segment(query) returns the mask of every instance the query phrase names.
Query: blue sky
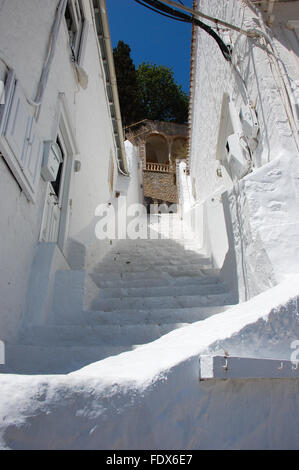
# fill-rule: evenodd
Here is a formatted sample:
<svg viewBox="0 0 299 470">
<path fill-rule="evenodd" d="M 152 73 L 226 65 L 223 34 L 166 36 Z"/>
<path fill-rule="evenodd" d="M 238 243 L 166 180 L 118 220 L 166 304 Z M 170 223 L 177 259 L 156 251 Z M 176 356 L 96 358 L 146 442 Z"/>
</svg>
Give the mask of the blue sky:
<svg viewBox="0 0 299 470">
<path fill-rule="evenodd" d="M 108 12 L 110 29 L 112 41 L 112 47 L 116 46 L 119 40 L 122 40 L 131 47 L 131 56 L 136 67 L 142 62 L 150 62 L 159 65 L 164 65 L 173 68 L 176 82 L 181 85 L 188 94 L 189 86 L 190 54 L 191 40 L 191 24 L 184 23 L 175 21 L 157 14 L 136 3 L 134 0 L 106 0 Z M 186 6 L 192 7 L 193 0 L 182 0 Z"/>
</svg>

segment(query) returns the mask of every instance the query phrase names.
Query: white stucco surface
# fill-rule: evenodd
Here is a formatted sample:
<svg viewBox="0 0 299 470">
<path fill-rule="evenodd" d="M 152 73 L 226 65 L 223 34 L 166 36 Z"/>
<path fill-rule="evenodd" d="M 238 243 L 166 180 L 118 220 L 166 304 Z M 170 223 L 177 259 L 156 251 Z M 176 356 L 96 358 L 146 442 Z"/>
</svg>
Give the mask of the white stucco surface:
<svg viewBox="0 0 299 470">
<path fill-rule="evenodd" d="M 0 262 L 0 340 L 4 340 L 6 364 L 0 364 L 0 449 L 298 449 L 299 417 L 299 379 L 289 376 L 284 369 L 283 378 L 271 369 L 282 361 L 290 361 L 298 337 L 299 269 L 298 253 L 299 247 L 299 166 L 298 151 L 276 81 L 264 50 L 249 39 L 232 35 L 235 69 L 225 62 L 212 38 L 199 30 L 196 35 L 191 145 L 190 178 L 180 165 L 179 182 L 183 210 L 195 233 L 184 239 L 181 235 L 168 240 L 169 216 L 158 216 L 153 221 L 142 220 L 144 229 L 161 236 L 150 240 L 97 240 L 96 227 L 101 203 L 118 209 L 118 201 L 125 201 L 118 211 L 121 216 L 134 203 L 143 201 L 142 173 L 136 148 L 126 141 L 130 179 L 117 171 L 115 144 L 104 75 L 87 0 L 85 13 L 89 26 L 85 52 L 81 65 L 89 77 L 87 90 L 80 88 L 71 62 L 66 25 L 62 21 L 56 51 L 38 120 L 38 129 L 42 140 L 55 139 L 63 93 L 63 109 L 73 133 L 73 159 L 81 162 L 80 172 L 71 171 L 65 246 L 39 243 L 39 238 L 47 184 L 40 178 L 35 205 L 27 200 L 2 158 L 0 162 L 1 179 Z M 34 98 L 46 52 L 57 0 L 29 0 L 25 15 L 17 0 L 0 1 L 0 27 L 1 55 L 15 71 L 27 97 Z M 233 116 L 238 116 L 243 104 L 249 100 L 255 109 L 260 126 L 255 147 L 252 141 L 252 171 L 233 183 L 222 161 L 216 159 L 221 123 L 220 115 L 224 96 L 228 97 Z M 260 26 L 256 10 L 237 0 L 200 0 L 200 8 L 207 13 L 247 28 Z M 286 2 L 274 42 L 282 57 L 296 97 L 298 85 L 296 62 L 286 46 L 285 21 L 296 13 Z M 206 366 L 209 381 L 200 381 L 200 359 L 202 355 L 235 357 L 239 367 L 224 381 L 220 364 L 216 380 Z M 259 380 L 251 374 L 249 358 L 259 360 Z M 181 227 L 180 215 L 170 216 L 174 228 Z M 4 67 L 0 65 L 0 80 L 5 76 Z"/>
<path fill-rule="evenodd" d="M 233 32 L 221 37 L 231 37 L 234 67 L 223 58 L 215 41 L 199 28 L 196 33 L 190 166 L 191 174 L 196 190 L 196 202 L 192 209 L 194 220 L 202 220 L 205 230 L 201 234 L 202 239 L 217 267 L 223 267 L 223 276 L 229 285 L 237 284 L 240 300 L 247 299 L 280 281 L 286 273 L 298 272 L 298 238 L 299 234 L 298 217 L 298 150 L 282 97 L 281 83 L 267 54 L 255 41 Z M 232 181 L 225 167 L 217 158 L 219 151 L 217 147 L 225 119 L 221 118 L 222 102 L 227 96 L 232 117 L 236 121 L 243 105 L 249 102 L 253 104 L 258 120 L 259 130 L 256 140 L 256 147 L 252 152 L 252 171 L 238 181 Z M 268 31 L 276 52 L 280 56 L 285 72 L 281 73 L 290 84 L 294 94 L 289 100 L 295 100 L 298 87 L 298 50 L 292 50 L 286 39 L 290 32 L 286 27 L 286 20 L 298 15 L 298 2 L 279 4 L 273 32 Z M 208 1 L 202 0 L 199 8 L 207 14 L 220 18 L 246 29 L 263 29 L 257 9 L 239 1 Z M 199 234 L 201 229 L 196 223 L 192 225 Z M 223 142 L 223 155 L 226 150 Z"/>
<path fill-rule="evenodd" d="M 81 162 L 81 170 L 75 174 L 72 164 L 69 190 L 66 242 L 62 253 L 71 265 L 84 265 L 89 246 L 96 241 L 94 229 L 96 224 L 95 210 L 99 203 L 103 203 L 114 197 L 109 188 L 109 166 L 112 160 L 114 167 L 114 185 L 117 177 L 116 148 L 105 83 L 105 74 L 96 40 L 89 3 L 85 0 L 84 8 L 88 31 L 83 55 L 80 64 L 88 76 L 88 86 L 85 91 L 79 85 L 71 58 L 67 28 L 63 17 L 59 31 L 55 53 L 37 124 L 41 140 L 55 140 L 57 131 L 61 101 L 59 97 L 63 93 L 67 116 L 73 133 L 76 152 L 70 157 Z M 1 300 L 0 335 L 1 340 L 10 340 L 16 335 L 23 315 L 27 313 L 25 303 L 27 288 L 33 286 L 28 282 L 40 234 L 47 184 L 40 176 L 38 186 L 36 204 L 29 202 L 1 157 L 1 186 L 0 190 L 1 210 L 0 232 L 1 236 L 0 259 L 0 296 Z M 18 0 L 1 2 L 0 28 L 1 58 L 14 70 L 26 96 L 31 99 L 35 97 L 42 68 L 46 55 L 52 25 L 58 0 L 32 0 L 26 4 L 26 8 L 21 8 Z M 5 68 L 0 60 L 0 78 L 5 79 Z M 59 262 L 56 267 L 52 265 L 53 272 L 61 267 Z M 32 292 L 33 298 L 38 293 Z"/>
<path fill-rule="evenodd" d="M 278 333 L 276 359 L 288 354 L 288 347 L 279 349 L 282 342 L 278 332 L 287 330 L 283 325 L 295 315 L 294 306 L 298 300 L 298 275 L 243 304 L 198 323 L 173 332 L 154 342 L 132 351 L 93 364 L 71 374 L 54 376 L 32 376 L 0 375 L 0 440 L 2 448 L 27 449 L 161 449 L 298 449 L 298 379 L 261 380 L 249 379 L 211 380 L 207 382 L 199 382 L 199 355 L 218 339 L 238 338 L 241 346 L 243 329 L 250 326 L 253 337 L 269 345 Z M 258 347 L 252 357 L 260 357 L 261 351 Z M 290 342 L 296 332 L 288 330 Z M 273 334 L 268 335 L 268 324 Z"/>
</svg>

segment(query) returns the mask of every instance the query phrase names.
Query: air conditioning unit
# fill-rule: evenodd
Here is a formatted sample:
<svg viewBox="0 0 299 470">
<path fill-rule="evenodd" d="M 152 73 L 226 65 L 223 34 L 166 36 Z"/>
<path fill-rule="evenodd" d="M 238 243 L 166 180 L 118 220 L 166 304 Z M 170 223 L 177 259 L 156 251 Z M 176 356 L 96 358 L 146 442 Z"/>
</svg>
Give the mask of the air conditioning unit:
<svg viewBox="0 0 299 470">
<path fill-rule="evenodd" d="M 234 180 L 242 178 L 246 173 L 248 171 L 250 159 L 249 152 L 245 147 L 237 134 L 233 134 L 228 137 L 226 145 L 227 158 L 228 164 L 232 179 Z"/>
</svg>

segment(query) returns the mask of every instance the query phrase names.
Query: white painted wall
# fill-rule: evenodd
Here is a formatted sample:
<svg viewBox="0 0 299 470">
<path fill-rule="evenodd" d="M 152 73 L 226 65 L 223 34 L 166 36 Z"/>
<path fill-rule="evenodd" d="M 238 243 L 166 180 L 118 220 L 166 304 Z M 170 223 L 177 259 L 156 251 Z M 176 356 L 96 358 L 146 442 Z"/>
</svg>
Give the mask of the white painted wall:
<svg viewBox="0 0 299 470">
<path fill-rule="evenodd" d="M 19 187 L 15 181 L 2 158 L 0 160 L 1 176 L 0 195 L 0 206 L 1 210 L 0 225 L 1 240 L 0 247 L 0 296 L 1 300 L 0 315 L 0 325 L 1 339 L 4 340 L 13 337 L 17 334 L 17 325 L 19 324 L 24 305 L 29 274 L 34 254 L 34 250 L 38 237 L 40 228 L 39 224 L 42 208 L 42 202 L 35 206 L 29 203 L 26 198 L 21 192 Z"/>
<path fill-rule="evenodd" d="M 222 274 L 230 286 L 237 284 L 241 299 L 249 298 L 279 281 L 289 272 L 299 272 L 299 261 L 295 254 L 299 247 L 298 242 L 299 228 L 297 224 L 298 191 L 297 172 L 298 150 L 278 88 L 278 80 L 269 64 L 269 58 L 263 49 L 255 46 L 251 40 L 235 33 L 230 33 L 234 50 L 234 60 L 239 70 L 239 74 L 224 59 L 215 41 L 198 27 L 195 50 L 195 74 L 191 140 L 191 176 L 195 182 L 197 201 L 192 211 L 206 214 L 203 222 L 209 231 L 206 242 L 216 267 L 223 268 Z M 224 93 L 228 94 L 237 116 L 243 104 L 249 99 L 255 107 L 259 123 L 258 145 L 253 154 L 253 172 L 234 185 L 222 164 L 216 158 L 220 121 L 221 107 Z M 200 0 L 200 9 L 208 14 L 225 20 L 246 29 L 255 28 L 260 29 L 258 11 L 238 0 L 224 1 Z M 279 11 L 284 10 L 283 16 L 278 15 L 279 26 L 274 27 L 276 37 L 274 43 L 285 65 L 288 78 L 296 94 L 299 82 L 298 59 L 295 53 L 286 46 L 285 19 L 295 19 L 299 14 L 299 1 L 279 5 Z M 211 205 L 211 198 L 221 194 L 218 216 L 215 203 Z M 220 167 L 222 171 L 222 177 L 216 174 Z"/>
<path fill-rule="evenodd" d="M 242 370 L 242 379 L 199 381 L 199 355 L 204 354 L 218 342 L 218 346 L 225 345 L 231 355 L 241 352 L 241 357 L 270 357 L 290 360 L 291 349 L 290 345 L 294 338 L 298 338 L 298 322 L 296 318 L 298 298 L 298 275 L 249 301 L 205 320 L 172 332 L 156 341 L 120 355 L 108 358 L 66 375 L 36 376 L 0 374 L 0 448 L 5 449 L 169 449 L 298 449 L 299 397 L 299 378 L 267 379 L 243 379 L 248 370 Z M 248 340 L 244 345 L 244 331 Z"/>
<path fill-rule="evenodd" d="M 105 203 L 110 203 L 114 210 L 113 216 L 115 224 L 115 238 L 102 240 L 98 240 L 95 236 L 94 230 L 91 237 L 85 244 L 86 255 L 85 258 L 85 267 L 89 270 L 93 270 L 102 259 L 109 253 L 110 249 L 118 243 L 118 237 L 121 237 L 118 227 L 118 220 L 125 221 L 127 212 L 130 206 L 134 204 L 143 204 L 143 190 L 142 185 L 143 181 L 142 168 L 139 164 L 140 160 L 138 153 L 138 148 L 132 145 L 129 141 L 125 141 L 125 149 L 129 172 L 130 176 L 128 177 L 121 174 L 116 175 L 115 188 L 120 194 L 119 198 L 113 197 L 108 198 Z M 96 224 L 100 221 L 100 217 L 95 217 Z M 123 229 L 126 230 L 126 222 Z M 74 248 L 78 251 L 78 245 Z M 76 268 L 81 267 L 79 263 Z M 104 214 L 106 219 L 107 214 Z"/>
<path fill-rule="evenodd" d="M 139 155 L 138 151 L 138 147 L 134 146 L 129 140 L 125 141 L 125 146 L 129 171 L 131 176 L 126 197 L 127 197 L 127 205 L 138 203 L 143 204 L 143 182 L 142 161 Z"/>
<path fill-rule="evenodd" d="M 191 180 L 190 176 L 187 173 L 187 169 L 186 162 L 181 160 L 176 160 L 176 166 L 177 186 L 178 190 L 179 210 L 182 217 L 184 213 L 189 213 L 191 207 L 194 202 L 194 199 L 192 195 Z"/>
<path fill-rule="evenodd" d="M 105 84 L 104 70 L 100 62 L 95 32 L 93 27 L 89 0 L 84 0 L 85 14 L 89 27 L 85 53 L 81 64 L 89 78 L 88 88 L 84 90 L 79 86 L 70 57 L 67 28 L 63 18 L 59 32 L 56 50 L 38 121 L 38 130 L 43 141 L 56 138 L 59 104 L 58 93 L 64 93 L 66 105 L 79 154 L 72 157 L 81 161 L 81 172 L 71 174 L 69 225 L 68 235 L 64 253 L 71 265 L 76 256 L 84 263 L 87 247 L 95 241 L 94 227 L 96 223 L 95 210 L 98 204 L 105 202 L 113 197 L 109 189 L 109 163 L 111 154 L 114 159 L 114 178 L 116 183 L 117 172 L 115 143 Z M 0 229 L 1 238 L 0 251 L 0 295 L 1 301 L 0 324 L 0 338 L 5 341 L 16 334 L 24 308 L 27 287 L 34 255 L 38 244 L 46 187 L 46 183 L 40 178 L 36 204 L 28 202 L 2 158 L 0 162 L 1 172 L 0 199 L 1 208 Z M 35 97 L 40 76 L 48 45 L 49 37 L 58 0 L 29 0 L 25 2 L 11 0 L 0 3 L 0 31 L 1 57 L 14 69 L 27 97 L 31 98 Z M 0 69 L 1 79 L 5 74 L 5 69 L 2 63 Z"/>
</svg>

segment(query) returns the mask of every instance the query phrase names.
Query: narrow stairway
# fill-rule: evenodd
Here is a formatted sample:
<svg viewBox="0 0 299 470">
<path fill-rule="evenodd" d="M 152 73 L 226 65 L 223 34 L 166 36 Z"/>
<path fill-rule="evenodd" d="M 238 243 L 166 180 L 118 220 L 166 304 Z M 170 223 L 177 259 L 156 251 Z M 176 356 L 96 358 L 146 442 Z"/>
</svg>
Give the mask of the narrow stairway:
<svg viewBox="0 0 299 470">
<path fill-rule="evenodd" d="M 148 228 L 157 239 L 121 240 L 113 243 L 111 250 L 88 274 L 96 287 L 95 294 L 91 300 L 87 309 L 83 310 L 79 320 L 72 321 L 72 310 L 62 317 L 54 312 L 53 316 L 55 320 L 45 325 L 29 325 L 20 335 L 17 344 L 6 346 L 6 366 L 0 366 L 0 372 L 31 374 L 59 374 L 71 372 L 93 362 L 134 349 L 141 345 L 155 340 L 175 329 L 200 321 L 225 310 L 233 303 L 233 297 L 220 278 L 218 270 L 213 268 L 210 260 L 200 248 L 192 233 L 185 229 L 184 237 L 177 235 L 183 226 L 177 214 L 159 216 Z M 65 289 L 64 296 L 71 296 L 73 291 Z M 72 276 L 73 272 L 63 271 L 62 276 Z M 169 222 L 172 237 L 168 238 Z"/>
</svg>

